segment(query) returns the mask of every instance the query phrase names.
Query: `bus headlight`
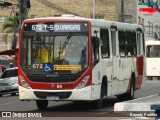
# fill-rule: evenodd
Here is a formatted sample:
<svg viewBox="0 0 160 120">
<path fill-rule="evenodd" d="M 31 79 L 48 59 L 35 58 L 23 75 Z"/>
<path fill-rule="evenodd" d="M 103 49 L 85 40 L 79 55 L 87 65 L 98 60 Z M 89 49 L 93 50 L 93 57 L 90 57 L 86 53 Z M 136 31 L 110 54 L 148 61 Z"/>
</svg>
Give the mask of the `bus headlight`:
<svg viewBox="0 0 160 120">
<path fill-rule="evenodd" d="M 86 76 L 76 87 L 76 89 L 80 89 L 84 87 L 85 87 L 86 84 L 89 79 L 89 76 Z"/>
<path fill-rule="evenodd" d="M 27 89 L 30 89 L 31 88 L 22 76 L 20 76 L 20 80 L 21 82 L 23 87 Z"/>
</svg>

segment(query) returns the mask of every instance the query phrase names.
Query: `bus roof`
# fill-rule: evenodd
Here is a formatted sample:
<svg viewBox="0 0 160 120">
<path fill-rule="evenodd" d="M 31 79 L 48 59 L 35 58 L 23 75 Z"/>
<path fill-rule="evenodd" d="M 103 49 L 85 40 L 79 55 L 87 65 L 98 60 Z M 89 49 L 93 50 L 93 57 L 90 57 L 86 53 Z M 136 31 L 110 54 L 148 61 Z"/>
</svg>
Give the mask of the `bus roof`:
<svg viewBox="0 0 160 120">
<path fill-rule="evenodd" d="M 149 41 L 145 41 L 146 46 L 151 45 L 160 45 L 160 41 L 154 40 L 147 40 Z"/>
<path fill-rule="evenodd" d="M 103 19 L 97 19 L 85 18 L 77 16 L 64 16 L 60 17 L 45 17 L 41 18 L 27 19 L 23 21 L 26 22 L 35 22 L 39 21 L 40 22 L 45 22 L 43 21 L 48 22 L 46 21 L 50 22 L 54 20 L 55 21 L 65 21 L 63 22 L 70 21 L 79 21 L 86 22 L 84 21 L 88 22 L 91 22 L 92 26 L 105 28 L 107 28 L 105 27 L 110 28 L 111 25 L 116 25 L 118 29 L 124 29 L 137 30 L 135 29 L 139 28 L 143 29 L 143 26 L 142 25 L 134 24 L 126 23 L 111 21 Z"/>
<path fill-rule="evenodd" d="M 138 28 L 142 28 L 143 30 L 143 26 L 141 25 L 135 24 L 125 23 L 112 21 L 101 19 L 90 19 L 92 26 L 98 26 L 104 28 L 102 27 L 106 27 L 110 28 L 111 25 L 113 25 L 117 26 L 118 29 L 129 29 L 132 30 L 130 29 L 135 30 Z"/>
</svg>

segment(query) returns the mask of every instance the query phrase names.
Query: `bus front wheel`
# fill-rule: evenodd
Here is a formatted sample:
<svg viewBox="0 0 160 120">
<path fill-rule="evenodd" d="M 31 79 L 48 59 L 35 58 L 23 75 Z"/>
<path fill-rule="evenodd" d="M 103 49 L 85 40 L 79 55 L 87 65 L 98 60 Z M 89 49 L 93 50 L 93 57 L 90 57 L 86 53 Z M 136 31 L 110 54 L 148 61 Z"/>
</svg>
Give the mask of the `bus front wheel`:
<svg viewBox="0 0 160 120">
<path fill-rule="evenodd" d="M 48 100 L 36 100 L 36 102 L 38 109 L 41 109 L 42 110 L 47 108 L 48 104 Z"/>
<path fill-rule="evenodd" d="M 104 96 L 108 97 L 107 96 L 107 80 L 105 79 L 103 79 L 100 92 L 100 98 L 98 100 L 94 101 L 94 108 L 98 109 L 102 108 Z"/>
</svg>

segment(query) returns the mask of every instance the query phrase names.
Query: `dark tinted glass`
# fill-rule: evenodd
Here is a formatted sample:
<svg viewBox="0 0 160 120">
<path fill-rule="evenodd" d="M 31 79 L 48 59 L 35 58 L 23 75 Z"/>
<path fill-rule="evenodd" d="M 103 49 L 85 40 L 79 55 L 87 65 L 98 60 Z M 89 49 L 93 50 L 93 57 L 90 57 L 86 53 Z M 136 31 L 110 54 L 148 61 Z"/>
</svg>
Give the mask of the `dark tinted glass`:
<svg viewBox="0 0 160 120">
<path fill-rule="evenodd" d="M 4 71 L 4 72 L 1 77 L 1 78 L 5 78 L 18 76 L 18 70 L 16 69 L 12 69 L 14 70 L 8 70 Z"/>
</svg>

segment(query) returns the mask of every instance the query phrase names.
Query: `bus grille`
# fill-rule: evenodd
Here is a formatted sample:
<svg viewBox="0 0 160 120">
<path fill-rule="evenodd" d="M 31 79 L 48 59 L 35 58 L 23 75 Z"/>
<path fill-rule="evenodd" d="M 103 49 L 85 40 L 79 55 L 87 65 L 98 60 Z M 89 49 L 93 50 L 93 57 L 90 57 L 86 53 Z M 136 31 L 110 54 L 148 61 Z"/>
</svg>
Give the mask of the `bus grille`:
<svg viewBox="0 0 160 120">
<path fill-rule="evenodd" d="M 55 96 L 60 98 L 58 99 L 66 99 L 70 97 L 72 93 L 73 92 L 39 92 L 35 91 L 34 93 L 36 96 L 37 97 L 43 99 L 47 99 L 48 96 Z"/>
<path fill-rule="evenodd" d="M 73 77 L 69 76 L 65 76 L 55 77 L 50 77 L 36 76 L 28 76 L 29 80 L 30 80 L 34 82 L 73 82 L 77 80 L 80 76 L 71 76 Z"/>
</svg>

